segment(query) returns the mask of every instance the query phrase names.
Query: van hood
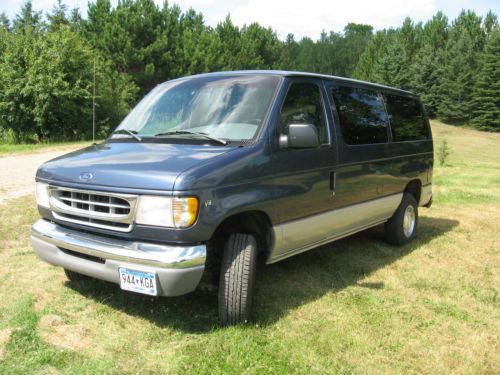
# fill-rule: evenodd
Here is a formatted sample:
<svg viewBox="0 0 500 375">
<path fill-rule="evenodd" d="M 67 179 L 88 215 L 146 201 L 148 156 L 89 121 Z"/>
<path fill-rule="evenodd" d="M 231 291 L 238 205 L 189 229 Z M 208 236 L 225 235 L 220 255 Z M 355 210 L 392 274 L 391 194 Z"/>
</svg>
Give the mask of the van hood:
<svg viewBox="0 0 500 375">
<path fill-rule="evenodd" d="M 182 172 L 196 165 L 230 151 L 237 147 L 225 146 L 183 144 L 115 142 L 110 142 L 91 146 L 62 156 L 42 164 L 37 172 L 37 179 L 57 184 L 57 182 L 84 185 L 106 186 L 150 190 L 173 190 L 176 179 Z"/>
</svg>

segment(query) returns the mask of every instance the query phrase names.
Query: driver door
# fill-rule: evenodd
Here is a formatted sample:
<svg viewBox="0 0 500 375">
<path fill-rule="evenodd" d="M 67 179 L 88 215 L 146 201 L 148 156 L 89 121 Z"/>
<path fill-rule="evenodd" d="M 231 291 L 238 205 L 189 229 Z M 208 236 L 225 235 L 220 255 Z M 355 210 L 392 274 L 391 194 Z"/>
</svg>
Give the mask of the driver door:
<svg viewBox="0 0 500 375">
<path fill-rule="evenodd" d="M 277 245 L 270 258 L 274 258 L 300 247 L 322 235 L 315 230 L 315 216 L 333 209 L 335 200 L 335 168 L 337 161 L 336 149 L 332 147 L 333 143 L 331 125 L 332 121 L 331 116 L 325 109 L 326 98 L 322 81 L 313 79 L 294 79 L 289 81 L 281 107 L 277 123 L 276 140 L 273 144 L 273 159 L 275 202 L 280 221 L 277 236 Z M 316 148 L 281 148 L 277 140 L 281 134 L 287 134 L 287 126 L 291 124 L 313 124 L 316 128 L 320 145 Z"/>
</svg>

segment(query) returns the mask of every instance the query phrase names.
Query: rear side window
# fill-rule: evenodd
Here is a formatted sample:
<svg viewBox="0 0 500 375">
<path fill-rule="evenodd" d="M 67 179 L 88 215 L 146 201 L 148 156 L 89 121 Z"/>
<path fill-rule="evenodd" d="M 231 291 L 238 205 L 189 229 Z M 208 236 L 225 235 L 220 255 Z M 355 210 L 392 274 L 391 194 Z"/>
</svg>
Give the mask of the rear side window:
<svg viewBox="0 0 500 375">
<path fill-rule="evenodd" d="M 423 140 L 428 138 L 428 131 L 427 127 L 420 103 L 418 100 L 411 98 L 387 94 L 385 98 L 388 113 L 392 132 L 392 137 L 394 142 L 402 141 Z"/>
<path fill-rule="evenodd" d="M 320 144 L 328 144 L 328 132 L 324 114 L 324 110 L 318 85 L 311 83 L 293 83 L 290 88 L 281 110 L 280 119 L 283 133 L 287 134 L 288 125 L 293 124 L 311 124 L 316 127 Z"/>
<path fill-rule="evenodd" d="M 376 91 L 351 87 L 338 86 L 333 88 L 332 93 L 334 101 L 336 105 L 340 121 L 340 126 L 343 138 L 346 144 L 354 145 L 384 143 L 388 141 L 387 127 L 388 123 L 387 115 L 381 95 Z"/>
</svg>

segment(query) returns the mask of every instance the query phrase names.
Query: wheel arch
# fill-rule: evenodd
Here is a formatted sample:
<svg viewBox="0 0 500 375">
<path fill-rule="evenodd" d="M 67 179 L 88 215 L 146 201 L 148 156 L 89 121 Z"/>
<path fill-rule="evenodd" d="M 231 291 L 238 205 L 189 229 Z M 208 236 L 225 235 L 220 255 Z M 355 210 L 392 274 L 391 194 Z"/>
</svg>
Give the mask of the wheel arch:
<svg viewBox="0 0 500 375">
<path fill-rule="evenodd" d="M 274 236 L 270 217 L 266 212 L 259 210 L 248 210 L 231 215 L 225 218 L 217 227 L 212 236 L 211 241 L 217 240 L 218 238 L 225 237 L 230 234 L 239 232 L 252 234 L 256 237 L 259 247 L 259 252 L 264 252 L 271 247 L 274 241 Z"/>
<path fill-rule="evenodd" d="M 251 234 L 256 238 L 257 242 L 259 262 L 267 259 L 269 252 L 275 240 L 270 217 L 266 212 L 259 210 L 247 210 L 230 215 L 222 220 L 213 233 L 210 239 L 207 243 L 207 249 L 206 272 L 205 281 L 210 284 L 218 284 L 220 269 L 220 264 L 225 243 L 230 234 L 239 232 Z"/>
<path fill-rule="evenodd" d="M 422 190 L 422 183 L 420 179 L 414 179 L 410 181 L 409 181 L 406 186 L 404 190 L 404 191 L 413 195 L 417 203 L 417 206 L 420 201 Z"/>
</svg>

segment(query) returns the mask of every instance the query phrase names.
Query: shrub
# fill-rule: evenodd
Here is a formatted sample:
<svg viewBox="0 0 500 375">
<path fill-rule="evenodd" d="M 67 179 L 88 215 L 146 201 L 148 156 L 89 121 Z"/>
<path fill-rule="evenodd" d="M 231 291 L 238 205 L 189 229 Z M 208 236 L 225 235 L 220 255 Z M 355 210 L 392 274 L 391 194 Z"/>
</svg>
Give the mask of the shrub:
<svg viewBox="0 0 500 375">
<path fill-rule="evenodd" d="M 443 140 L 438 150 L 438 158 L 439 164 L 440 166 L 444 166 L 446 163 L 451 151 L 446 140 Z"/>
<path fill-rule="evenodd" d="M 0 57 L 0 120 L 3 129 L 13 135 L 17 142 L 37 141 L 42 142 L 46 141 L 90 139 L 92 131 L 92 107 L 93 61 L 96 60 L 96 82 L 97 96 L 96 101 L 97 133 L 108 133 L 126 114 L 135 95 L 136 87 L 126 75 L 116 72 L 110 62 L 93 50 L 88 42 L 68 27 L 62 27 L 57 31 L 35 31 L 29 28 L 10 33 L 6 41 L 8 47 Z"/>
</svg>

